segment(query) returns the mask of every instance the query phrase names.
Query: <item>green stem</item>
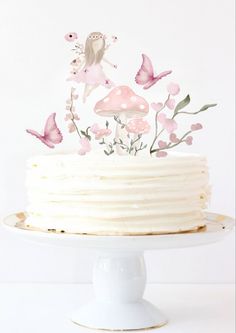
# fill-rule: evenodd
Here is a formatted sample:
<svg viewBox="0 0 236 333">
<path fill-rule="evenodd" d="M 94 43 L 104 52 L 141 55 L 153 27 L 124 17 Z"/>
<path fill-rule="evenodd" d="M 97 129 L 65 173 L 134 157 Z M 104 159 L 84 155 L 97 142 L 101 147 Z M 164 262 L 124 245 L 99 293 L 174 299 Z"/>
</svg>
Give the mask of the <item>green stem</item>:
<svg viewBox="0 0 236 333">
<path fill-rule="evenodd" d="M 152 153 L 153 153 L 163 150 L 161 151 L 165 150 L 170 149 L 178 145 L 184 141 L 183 139 L 191 133 L 193 132 L 191 130 L 187 132 L 180 138 L 179 142 L 176 143 L 172 145 L 168 146 L 164 148 L 160 148 L 152 150 L 151 154 Z"/>
</svg>

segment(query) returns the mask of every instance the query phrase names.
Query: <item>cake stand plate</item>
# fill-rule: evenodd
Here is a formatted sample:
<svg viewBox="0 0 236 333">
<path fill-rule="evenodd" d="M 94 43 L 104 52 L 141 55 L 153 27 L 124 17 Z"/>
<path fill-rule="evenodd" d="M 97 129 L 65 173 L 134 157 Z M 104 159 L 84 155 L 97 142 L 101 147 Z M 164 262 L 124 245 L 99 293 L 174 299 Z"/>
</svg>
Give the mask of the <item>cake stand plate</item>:
<svg viewBox="0 0 236 333">
<path fill-rule="evenodd" d="M 206 218 L 206 227 L 198 230 L 197 232 L 189 232 L 172 234 L 137 236 L 103 236 L 48 232 L 37 230 L 29 230 L 23 225 L 26 218 L 26 213 L 17 213 L 9 216 L 4 219 L 3 224 L 5 228 L 23 237 L 25 240 L 59 246 L 66 246 L 80 248 L 88 248 L 96 250 L 97 255 L 93 271 L 93 284 L 95 296 L 94 300 L 78 309 L 71 317 L 72 321 L 77 324 L 91 328 L 111 330 L 134 330 L 160 327 L 167 323 L 166 317 L 151 303 L 143 299 L 143 295 L 146 283 L 146 271 L 143 253 L 146 250 L 151 250 L 177 248 L 196 246 L 213 243 L 222 239 L 231 232 L 234 226 L 234 220 L 229 217 L 212 213 L 207 213 Z"/>
</svg>

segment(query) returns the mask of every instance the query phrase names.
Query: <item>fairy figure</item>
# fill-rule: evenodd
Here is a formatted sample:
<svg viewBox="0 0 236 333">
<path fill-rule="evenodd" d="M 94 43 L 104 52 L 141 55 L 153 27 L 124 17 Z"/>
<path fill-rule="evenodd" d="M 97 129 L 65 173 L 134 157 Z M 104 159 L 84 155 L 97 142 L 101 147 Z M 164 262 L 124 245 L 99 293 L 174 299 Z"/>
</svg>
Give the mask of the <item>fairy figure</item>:
<svg viewBox="0 0 236 333">
<path fill-rule="evenodd" d="M 91 32 L 87 38 L 84 51 L 84 58 L 80 64 L 79 68 L 83 67 L 72 74 L 74 75 L 70 78 L 78 83 L 85 83 L 83 97 L 83 102 L 85 103 L 87 98 L 91 93 L 94 90 L 101 85 L 109 89 L 115 85 L 110 79 L 106 77 L 101 64 L 102 61 L 108 64 L 114 68 L 118 67 L 104 58 L 104 54 L 107 49 L 105 41 L 105 37 L 102 33 L 98 32 Z"/>
</svg>

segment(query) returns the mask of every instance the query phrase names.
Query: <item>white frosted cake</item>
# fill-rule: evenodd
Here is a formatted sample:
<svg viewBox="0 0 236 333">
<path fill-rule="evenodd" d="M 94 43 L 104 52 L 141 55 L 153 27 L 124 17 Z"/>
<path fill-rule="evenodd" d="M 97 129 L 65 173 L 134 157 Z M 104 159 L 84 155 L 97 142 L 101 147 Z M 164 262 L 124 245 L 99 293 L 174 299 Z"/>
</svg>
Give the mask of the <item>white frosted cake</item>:
<svg viewBox="0 0 236 333">
<path fill-rule="evenodd" d="M 205 225 L 203 210 L 206 206 L 209 197 L 208 174 L 206 159 L 200 155 L 190 154 L 171 153 L 163 159 L 153 158 L 149 156 L 127 156 L 113 155 L 109 156 L 92 154 L 82 156 L 76 154 L 62 154 L 35 156 L 28 161 L 27 170 L 27 185 L 29 205 L 27 209 L 28 215 L 26 222 L 28 226 L 46 230 L 54 230 L 64 232 L 103 235 L 132 235 L 172 233 L 195 230 Z"/>
<path fill-rule="evenodd" d="M 65 35 L 66 41 L 74 44 L 74 57 L 70 61 L 70 74 L 67 80 L 71 86 L 66 101 L 64 119 L 68 134 L 74 137 L 76 144 L 72 150 L 67 145 L 58 150 L 66 153 L 58 153 L 57 148 L 66 138 L 57 124 L 55 111 L 48 116 L 42 132 L 26 128 L 27 133 L 36 138 L 38 143 L 49 149 L 55 149 L 55 154 L 36 156 L 29 159 L 27 167 L 27 183 L 28 201 L 26 226 L 46 231 L 102 235 L 138 235 L 172 233 L 195 231 L 205 226 L 204 210 L 209 199 L 208 170 L 205 157 L 195 154 L 174 153 L 173 149 L 180 145 L 191 146 L 196 132 L 202 129 L 204 125 L 191 118 L 216 106 L 216 103 L 208 103 L 194 110 L 189 109 L 190 95 L 182 92 L 179 83 L 171 81 L 167 82 L 164 93 L 157 93 L 159 79 L 168 80 L 172 70 L 165 70 L 155 77 L 151 57 L 142 53 L 142 62 L 135 77 L 131 76 L 132 88 L 126 85 L 118 85 L 107 77 L 101 64 L 104 54 L 117 39 L 115 35 L 110 42 L 108 36 L 98 32 L 91 32 L 83 45 L 76 32 L 72 32 Z M 99 86 L 110 91 L 91 104 L 82 107 L 80 103 L 85 103 Z M 143 95 L 148 88 L 154 92 L 147 95 L 148 99 L 136 93 L 136 87 Z M 184 116 L 190 120 L 181 127 L 181 120 Z M 118 68 L 106 59 L 105 63 Z"/>
</svg>

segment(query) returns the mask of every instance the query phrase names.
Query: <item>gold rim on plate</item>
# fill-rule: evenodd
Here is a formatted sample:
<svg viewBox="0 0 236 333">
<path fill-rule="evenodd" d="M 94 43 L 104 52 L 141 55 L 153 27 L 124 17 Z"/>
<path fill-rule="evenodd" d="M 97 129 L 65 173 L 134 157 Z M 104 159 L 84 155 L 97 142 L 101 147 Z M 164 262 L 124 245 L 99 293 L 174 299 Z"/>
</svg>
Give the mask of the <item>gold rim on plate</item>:
<svg viewBox="0 0 236 333">
<path fill-rule="evenodd" d="M 79 235 L 83 235 L 104 236 L 137 236 L 158 235 L 183 234 L 196 233 L 202 233 L 207 231 L 207 223 L 203 226 L 198 227 L 197 229 L 191 230 L 183 230 L 175 232 L 167 232 L 145 233 L 140 234 L 136 233 L 128 233 L 126 234 L 122 233 L 118 234 L 98 233 L 71 233 L 66 231 L 53 229 L 44 229 L 28 226 L 25 222 L 27 218 L 27 213 L 25 212 L 19 212 L 15 214 L 14 214 L 18 221 L 16 223 L 15 227 L 19 229 L 33 231 L 48 233 L 58 234 Z M 218 227 L 220 225 L 222 229 L 225 229 L 225 226 L 223 222 L 229 217 L 219 214 L 214 215 L 214 220 L 210 220 L 211 224 L 213 222 L 217 223 Z"/>
</svg>

